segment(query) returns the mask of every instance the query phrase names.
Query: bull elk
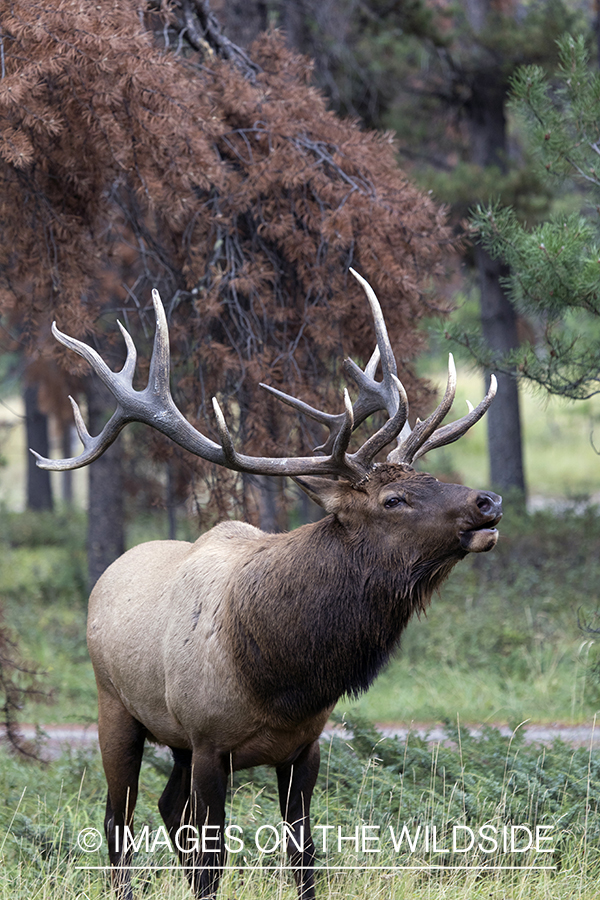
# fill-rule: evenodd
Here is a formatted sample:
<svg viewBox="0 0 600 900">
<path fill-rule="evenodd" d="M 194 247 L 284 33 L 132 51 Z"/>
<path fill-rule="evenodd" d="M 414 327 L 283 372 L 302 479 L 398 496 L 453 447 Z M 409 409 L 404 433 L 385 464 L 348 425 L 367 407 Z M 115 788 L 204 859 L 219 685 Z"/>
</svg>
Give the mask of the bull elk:
<svg viewBox="0 0 600 900">
<path fill-rule="evenodd" d="M 114 374 L 92 348 L 53 329 L 56 339 L 85 358 L 112 392 L 119 405 L 98 437 L 89 435 L 75 401 L 71 401 L 84 452 L 72 459 L 50 460 L 38 456 L 38 466 L 61 471 L 86 465 L 101 455 L 128 421 L 150 424 L 193 454 L 239 472 L 289 476 L 329 515 L 287 534 L 266 534 L 248 524 L 227 520 L 194 542 L 156 541 L 131 549 L 106 570 L 92 592 L 89 605 L 88 644 L 98 686 L 100 747 L 108 786 L 105 827 L 115 890 L 123 900 L 132 898 L 130 876 L 131 850 L 122 852 L 116 836 L 132 825 L 145 739 L 170 747 L 174 766 L 158 806 L 172 839 L 181 827 L 212 826 L 220 838 L 203 853 L 201 846 L 178 846 L 179 856 L 197 898 L 214 897 L 225 860 L 224 829 L 227 779 L 231 771 L 259 765 L 276 767 L 282 820 L 288 824 L 288 851 L 301 900 L 314 899 L 314 845 L 310 835 L 309 806 L 319 767 L 319 737 L 338 698 L 365 692 L 390 655 L 413 612 L 423 610 L 452 567 L 470 552 L 488 552 L 496 543 L 502 500 L 496 494 L 438 481 L 433 476 L 415 471 L 411 463 L 432 449 L 454 441 L 484 415 L 495 394 L 495 378 L 481 403 L 456 422 L 441 426 L 454 398 L 456 378 L 451 356 L 446 393 L 435 412 L 409 429 L 408 406 L 377 298 L 365 279 L 353 272 L 365 291 L 373 315 L 378 347 L 364 369 L 346 359 L 344 369 L 359 390 L 353 406 L 345 390 L 345 412 L 331 416 L 271 387 L 271 394 L 330 429 L 327 442 L 310 457 L 253 458 L 237 452 L 218 403 L 213 401 L 221 444 L 206 438 L 183 417 L 172 400 L 169 385 L 169 342 L 166 316 L 157 292 L 153 290 L 156 330 L 147 388 L 136 392 L 131 384 L 137 355 L 131 336 L 121 327 L 128 353 L 123 369 Z M 387 421 L 353 453 L 347 451 L 353 430 L 378 409 L 386 411 Z M 385 463 L 375 464 L 376 454 L 395 441 Z M 374 380 L 380 362 L 383 378 Z"/>
</svg>

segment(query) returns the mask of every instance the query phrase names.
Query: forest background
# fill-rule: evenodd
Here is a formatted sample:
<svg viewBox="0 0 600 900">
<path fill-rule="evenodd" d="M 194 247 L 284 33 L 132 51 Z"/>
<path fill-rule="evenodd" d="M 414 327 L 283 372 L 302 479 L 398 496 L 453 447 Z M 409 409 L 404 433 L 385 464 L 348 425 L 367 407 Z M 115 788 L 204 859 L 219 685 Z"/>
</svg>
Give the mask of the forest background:
<svg viewBox="0 0 600 900">
<path fill-rule="evenodd" d="M 187 414 L 207 421 L 210 392 L 219 392 L 226 409 L 241 402 L 238 435 L 248 449 L 282 447 L 282 437 L 304 449 L 318 441 L 306 424 L 298 431 L 255 390 L 256 381 L 267 380 L 333 406 L 339 395 L 335 356 L 367 354 L 369 322 L 357 289 L 347 284 L 347 264 L 361 264 L 386 303 L 397 292 L 386 311 L 415 415 L 430 402 L 424 376 L 444 363 L 423 360 L 426 333 L 435 317 L 454 309 L 428 344 L 443 357 L 448 348 L 497 370 L 501 388 L 487 420 L 489 468 L 474 471 L 500 490 L 536 496 L 595 492 L 591 444 L 570 451 L 591 461 L 590 469 L 570 466 L 553 439 L 542 441 L 527 485 L 522 431 L 537 416 L 522 412 L 515 375 L 526 375 L 517 358 L 503 365 L 502 354 L 544 342 L 545 310 L 519 309 L 504 286 L 509 267 L 469 234 L 467 210 L 490 199 L 513 208 L 519 221 L 531 228 L 559 210 L 579 209 L 587 202 L 583 192 L 545 177 L 522 122 L 509 108 L 509 84 L 519 66 L 533 62 L 547 72 L 555 71 L 561 34 L 580 35 L 594 53 L 594 9 L 560 2 L 525 4 L 315 4 L 299 3 L 225 5 L 175 4 L 169 16 L 160 4 L 141 5 L 143 33 L 165 52 L 162 77 L 181 90 L 182 63 L 200 80 L 198 61 L 203 59 L 246 86 L 242 103 L 231 107 L 232 84 L 224 83 L 212 104 L 223 105 L 219 157 L 206 166 L 206 133 L 184 151 L 186 122 L 167 149 L 169 127 L 149 129 L 142 116 L 158 112 L 158 89 L 152 109 L 135 110 L 141 96 L 118 96 L 128 72 L 114 63 L 82 73 L 76 103 L 66 52 L 57 77 L 55 53 L 65 38 L 48 29 L 35 3 L 6 5 L 20 20 L 19 41 L 35 21 L 20 49 L 36 63 L 19 69 L 20 94 L 3 79 L 5 113 L 3 223 L 4 393 L 22 391 L 28 443 L 46 455 L 49 419 L 53 444 L 69 457 L 74 438 L 67 392 L 84 398 L 93 432 L 104 422 L 109 404 L 79 366 L 54 347 L 47 328 L 51 317 L 79 337 L 90 334 L 114 366 L 122 357 L 114 342 L 114 318 L 121 314 L 145 351 L 153 325 L 147 310 L 150 284 L 166 291 L 174 349 L 176 398 Z M 285 527 L 290 499 L 280 484 L 215 477 L 156 438 L 138 434 L 90 470 L 90 584 L 124 546 L 124 507 L 166 507 L 173 534 L 177 509 L 194 497 L 203 528 L 232 503 L 267 529 Z M 271 79 L 289 103 L 269 104 L 270 121 L 249 127 L 250 106 L 262 101 L 249 91 L 260 65 L 247 56 L 247 47 L 269 27 L 283 28 L 279 44 L 255 50 L 280 61 Z M 272 127 L 299 131 L 281 142 L 281 151 L 294 150 L 295 181 L 281 176 L 274 156 L 248 164 L 234 141 L 272 140 Z M 62 4 L 84 44 L 95 33 L 95 52 L 127 26 L 125 13 L 77 21 L 77 4 Z M 50 477 L 28 460 L 26 506 L 48 510 L 53 504 Z M 422 186 L 420 223 L 407 218 L 407 204 L 417 196 L 389 180 L 394 154 L 413 182 Z M 462 478 L 474 465 L 467 447 L 457 455 L 444 454 L 430 464 Z M 326 94 L 329 108 L 364 124 L 361 131 L 324 112 L 324 99 L 303 89 L 307 77 Z M 384 196 L 367 201 L 365 193 L 380 177 L 399 200 L 386 211 Z M 185 167 L 196 152 L 204 160 L 204 183 L 195 188 Z M 594 403 L 575 409 L 580 433 L 593 432 Z M 402 227 L 421 232 L 418 252 L 408 264 Z M 365 128 L 391 129 L 396 147 L 376 145 Z M 349 171 L 335 170 L 342 139 L 349 166 L 359 166 L 361 187 Z M 309 179 L 312 207 L 300 187 L 308 166 L 319 168 L 320 185 Z M 303 63 L 283 60 L 284 44 L 312 59 L 312 74 Z M 147 47 L 131 71 L 139 77 L 153 66 Z M 73 476 L 65 475 L 53 490 L 70 502 Z M 425 204 L 426 196 L 449 204 L 448 230 L 435 203 Z M 10 77 L 11 41 L 3 38 L 3 72 Z M 278 307 L 259 323 L 255 302 Z M 329 334 L 319 327 L 320 307 L 328 309 Z M 561 433 L 551 407 L 546 415 L 553 433 Z M 199 208 L 183 214 L 191 189 Z M 44 30 L 55 42 L 39 55 Z M 310 144 L 302 132 L 321 120 Z M 32 88 L 33 110 L 18 99 Z M 549 445 L 550 472 L 539 459 Z M 17 480 L 10 475 L 5 482 L 12 498 Z M 131 102 L 127 123 L 117 109 Z M 261 214 L 247 215 L 258 198 Z M 90 130 L 94 116 L 102 137 Z M 446 279 L 430 280 L 445 267 Z M 294 112 L 279 122 L 284 106 Z"/>
<path fill-rule="evenodd" d="M 463 722 L 519 725 L 526 720 L 593 724 L 600 700 L 600 664 L 596 647 L 600 529 L 593 501 L 599 485 L 593 435 L 600 409 L 594 399 L 569 404 L 517 389 L 521 348 L 544 346 L 546 318 L 517 308 L 506 259 L 476 242 L 465 216 L 477 204 L 509 205 L 528 230 L 560 214 L 595 215 L 594 203 L 576 179 L 552 178 L 509 99 L 511 77 L 531 62 L 554 80 L 563 33 L 583 40 L 588 71 L 597 69 L 595 6 L 588 4 L 317 2 L 176 3 L 23 3 L 0 3 L 2 218 L 3 400 L 18 414 L 5 416 L 0 581 L 5 623 L 2 676 L 9 729 L 20 721 L 94 723 L 95 691 L 84 642 L 86 586 L 125 545 L 168 534 L 191 539 L 220 515 L 244 515 L 268 528 L 288 527 L 312 515 L 288 487 L 216 476 L 137 428 L 108 459 L 75 478 L 38 481 L 39 469 L 25 469 L 25 444 L 67 456 L 75 452 L 66 393 L 76 393 L 97 432 L 108 406 L 86 373 L 53 349 L 47 326 L 55 316 L 63 330 L 92 341 L 116 369 L 121 359 L 114 319 L 123 317 L 138 342 L 142 372 L 154 325 L 147 313 L 149 286 L 159 285 L 172 322 L 176 400 L 203 428 L 211 426 L 204 397 L 217 390 L 245 449 L 313 445 L 315 434 L 294 427 L 252 392 L 262 379 L 335 410 L 340 388 L 331 360 L 346 353 L 365 359 L 373 340 L 363 298 L 346 280 L 347 265 L 357 265 L 373 283 L 383 304 L 415 415 L 432 404 L 432 385 L 422 379 L 442 376 L 449 347 L 458 355 L 461 396 L 477 401 L 485 389 L 471 352 L 502 375 L 497 413 L 456 446 L 432 455 L 425 467 L 442 477 L 501 488 L 508 502 L 501 540 L 495 553 L 457 569 L 425 620 L 410 625 L 401 653 L 359 706 L 369 721 L 440 722 Z M 556 856 L 564 881 L 518 877 L 509 889 L 541 896 L 593 896 L 597 877 L 598 777 L 595 753 L 515 749 L 494 731 L 438 764 L 440 751 L 422 744 L 388 747 L 343 704 L 354 731 L 354 751 L 332 750 L 337 795 L 357 821 L 371 821 L 384 804 L 365 797 L 365 778 L 379 766 L 395 784 L 409 754 L 414 790 L 404 809 L 407 815 L 444 815 L 446 824 L 483 816 L 484 797 L 499 820 L 537 809 L 535 821 L 569 821 Z M 55 882 L 62 894 L 99 891 L 98 883 L 82 883 L 70 864 L 77 857 L 74 809 L 99 807 L 98 760 L 82 759 L 70 769 L 66 804 L 52 781 L 27 807 L 16 796 L 32 779 L 3 760 L 6 896 Z M 328 892 L 371 897 L 387 890 L 434 896 L 433 882 L 358 882 Z M 507 881 L 440 883 L 440 896 L 506 896 Z M 268 780 L 261 774 L 241 802 L 269 809 Z M 188 133 L 201 77 L 204 129 Z M 151 759 L 147 777 L 152 792 L 162 761 Z M 19 391 L 29 436 L 19 437 Z M 241 384 L 249 416 L 236 416 Z M 368 130 L 392 129 L 394 145 Z M 568 336 L 577 331 L 577 314 L 569 313 Z M 89 796 L 76 780 L 89 770 Z M 254 316 L 258 296 L 270 314 Z M 289 49 L 312 58 L 312 70 Z M 155 55 L 163 54 L 158 82 Z M 489 759 L 502 761 L 491 775 Z"/>
</svg>

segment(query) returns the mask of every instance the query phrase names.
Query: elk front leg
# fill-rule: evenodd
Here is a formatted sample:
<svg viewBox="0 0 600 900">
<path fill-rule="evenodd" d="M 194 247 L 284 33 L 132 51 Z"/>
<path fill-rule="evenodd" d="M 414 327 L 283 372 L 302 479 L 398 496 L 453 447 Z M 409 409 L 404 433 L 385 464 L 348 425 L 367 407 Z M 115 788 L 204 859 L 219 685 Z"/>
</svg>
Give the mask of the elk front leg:
<svg viewBox="0 0 600 900">
<path fill-rule="evenodd" d="M 146 730 L 124 707 L 118 699 L 99 688 L 99 714 L 98 733 L 103 765 L 108 786 L 105 820 L 104 824 L 111 867 L 111 882 L 119 900 L 133 900 L 130 868 L 133 850 L 127 837 L 132 835 L 134 811 L 138 792 L 138 783 L 144 745 Z"/>
<path fill-rule="evenodd" d="M 197 898 L 213 898 L 216 894 L 225 858 L 224 835 L 225 807 L 228 767 L 215 753 L 204 749 L 192 752 L 173 750 L 174 766 L 168 783 L 159 801 L 159 808 L 190 884 Z"/>
<path fill-rule="evenodd" d="M 310 804 L 319 769 L 320 755 L 319 742 L 316 740 L 303 750 L 293 762 L 277 767 L 277 772 L 280 807 L 284 822 L 290 826 L 292 834 L 288 836 L 287 849 L 291 864 L 294 866 L 294 874 L 300 900 L 315 900 L 314 871 L 315 850 L 310 829 Z"/>
</svg>

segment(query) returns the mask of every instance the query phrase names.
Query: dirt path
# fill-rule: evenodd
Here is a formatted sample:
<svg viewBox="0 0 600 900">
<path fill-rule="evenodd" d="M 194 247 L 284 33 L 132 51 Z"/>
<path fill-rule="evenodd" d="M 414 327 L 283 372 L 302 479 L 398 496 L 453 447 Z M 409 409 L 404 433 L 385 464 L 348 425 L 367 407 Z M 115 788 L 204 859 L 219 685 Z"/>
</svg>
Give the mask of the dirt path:
<svg viewBox="0 0 600 900">
<path fill-rule="evenodd" d="M 38 728 L 31 725 L 22 725 L 19 730 L 21 735 L 28 741 L 34 741 L 39 734 L 42 740 L 42 757 L 49 760 L 58 757 L 66 747 L 97 748 L 97 725 L 86 726 L 74 724 L 66 725 L 45 725 Z M 525 734 L 525 740 L 529 743 L 551 744 L 557 738 L 573 746 L 600 749 L 600 721 L 596 727 L 589 725 L 568 725 L 557 723 L 543 725 L 526 723 L 521 727 Z M 415 724 L 410 727 L 402 724 L 385 724 L 377 727 L 386 736 L 397 736 L 403 738 L 411 731 L 433 743 L 443 742 L 446 738 L 446 732 L 442 726 L 429 724 Z M 344 730 L 334 727 L 325 729 L 324 735 L 335 734 L 342 735 Z M 481 726 L 466 725 L 470 732 L 476 736 L 482 733 Z M 503 735 L 510 736 L 514 730 L 506 726 L 496 726 Z"/>
<path fill-rule="evenodd" d="M 588 725 L 567 725 L 559 723 L 543 724 L 523 724 L 518 730 L 522 729 L 525 733 L 525 739 L 527 743 L 550 744 L 559 738 L 566 743 L 576 746 L 592 747 L 596 749 L 600 748 L 600 721 L 595 727 Z M 446 732 L 442 726 L 430 725 L 417 725 L 411 728 L 401 725 L 383 726 L 379 727 L 383 734 L 404 737 L 411 731 L 416 733 L 432 742 L 442 742 L 446 737 Z M 503 725 L 494 725 L 503 735 L 508 736 L 514 733 L 514 729 Z M 482 726 L 467 725 L 468 730 L 475 736 L 481 735 L 482 731 Z"/>
</svg>

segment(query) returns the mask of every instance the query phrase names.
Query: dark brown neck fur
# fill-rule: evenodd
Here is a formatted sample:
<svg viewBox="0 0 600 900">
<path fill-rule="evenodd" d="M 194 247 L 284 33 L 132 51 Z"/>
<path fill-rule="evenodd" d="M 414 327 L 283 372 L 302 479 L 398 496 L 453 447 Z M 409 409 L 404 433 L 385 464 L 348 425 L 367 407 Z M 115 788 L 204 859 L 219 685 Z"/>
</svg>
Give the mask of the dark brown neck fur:
<svg viewBox="0 0 600 900">
<path fill-rule="evenodd" d="M 252 690 L 268 712 L 287 722 L 299 721 L 335 703 L 344 694 L 356 695 L 366 690 L 399 642 L 400 635 L 413 613 L 425 609 L 435 588 L 441 583 L 461 555 L 427 562 L 406 559 L 401 547 L 384 560 L 365 527 L 350 533 L 332 516 L 286 535 L 266 536 L 264 548 L 245 568 L 235 588 L 230 609 L 229 626 L 235 657 L 246 686 Z"/>
</svg>

